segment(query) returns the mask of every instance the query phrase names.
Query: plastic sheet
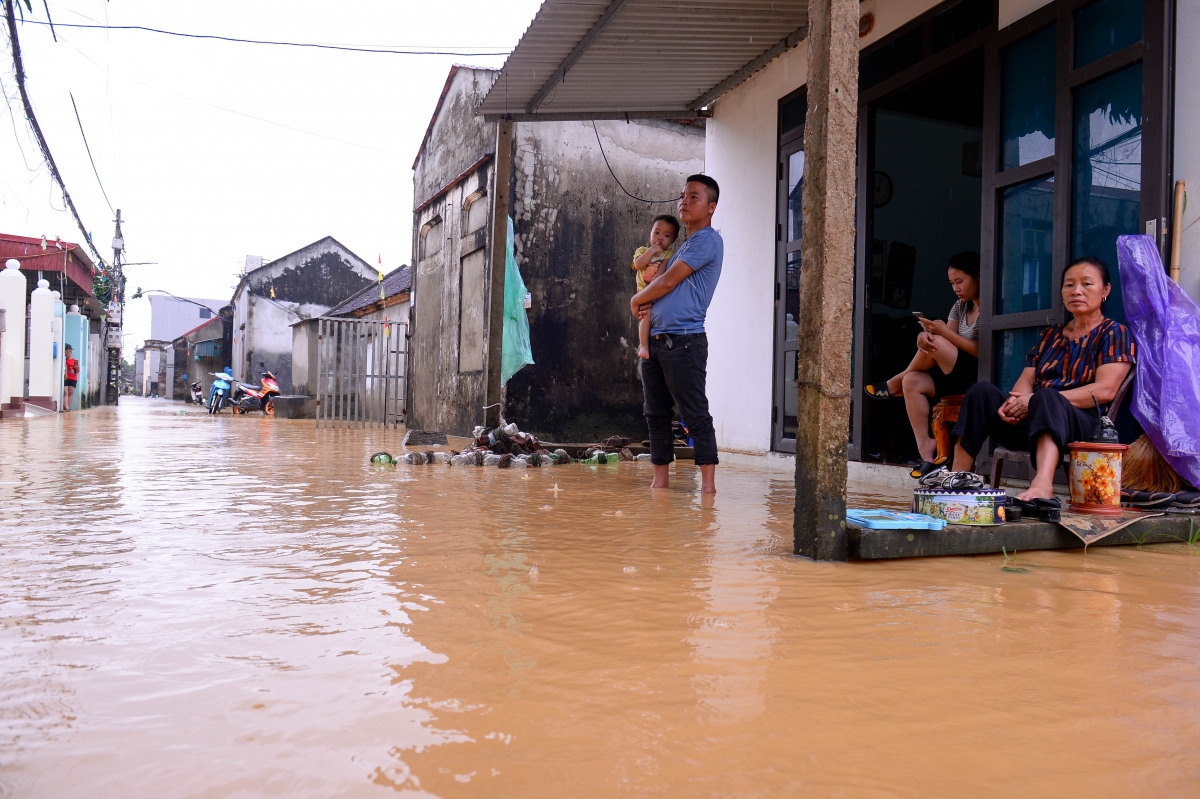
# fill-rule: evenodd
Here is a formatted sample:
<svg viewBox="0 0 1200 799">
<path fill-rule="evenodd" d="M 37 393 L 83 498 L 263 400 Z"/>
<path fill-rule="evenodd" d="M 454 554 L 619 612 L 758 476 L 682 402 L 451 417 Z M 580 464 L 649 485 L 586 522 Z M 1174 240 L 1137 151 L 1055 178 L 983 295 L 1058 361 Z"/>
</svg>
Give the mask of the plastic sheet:
<svg viewBox="0 0 1200 799">
<path fill-rule="evenodd" d="M 507 221 L 507 237 L 504 294 L 504 311 L 500 378 L 502 386 L 518 371 L 526 365 L 534 363 L 531 350 L 529 324 L 524 305 L 525 295 L 527 290 L 519 271 L 514 254 L 514 229 L 513 222 L 510 217 Z"/>
<path fill-rule="evenodd" d="M 1138 348 L 1137 375 L 1134 384 L 1131 411 L 1164 458 L 1182 476 L 1196 486 L 1200 486 L 1200 306 L 1166 275 L 1159 253 L 1151 236 L 1126 235 L 1118 237 L 1117 248 L 1123 299 L 1131 330 Z"/>
</svg>

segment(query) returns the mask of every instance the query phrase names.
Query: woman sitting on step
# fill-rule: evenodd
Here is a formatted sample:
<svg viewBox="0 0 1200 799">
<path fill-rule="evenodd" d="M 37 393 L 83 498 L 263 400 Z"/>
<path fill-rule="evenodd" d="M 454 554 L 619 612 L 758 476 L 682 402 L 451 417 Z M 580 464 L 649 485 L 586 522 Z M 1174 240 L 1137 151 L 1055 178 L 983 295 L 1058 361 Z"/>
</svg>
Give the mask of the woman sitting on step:
<svg viewBox="0 0 1200 799">
<path fill-rule="evenodd" d="M 884 388 L 869 384 L 865 389 L 870 398 L 887 399 L 903 394 L 907 412 L 918 447 L 920 461 L 913 472 L 913 476 L 922 476 L 945 464 L 949 456 L 937 457 L 935 440 L 930 435 L 931 398 L 964 393 L 978 379 L 978 337 L 980 256 L 977 252 L 960 252 L 950 258 L 947 267 L 949 280 L 958 300 L 952 308 L 946 322 L 917 317 L 923 331 L 915 340 L 918 351 L 906 369 L 888 380 Z"/>
<path fill-rule="evenodd" d="M 1015 450 L 1028 450 L 1036 473 L 1028 490 L 1018 496 L 1022 500 L 1053 497 L 1053 477 L 1066 445 L 1090 439 L 1099 420 L 1096 405 L 1110 403 L 1136 360 L 1136 346 L 1127 328 L 1103 315 L 1103 304 L 1112 290 L 1107 264 L 1095 257 L 1085 257 L 1072 262 L 1063 273 L 1061 292 L 1064 306 L 1074 316 L 1068 323 L 1047 327 L 1037 345 L 1026 356 L 1025 367 L 1012 390 L 1006 393 L 991 383 L 977 383 L 967 393 L 952 435 L 956 437 L 953 470 L 971 472 L 984 442 L 989 436 L 999 445 Z"/>
</svg>

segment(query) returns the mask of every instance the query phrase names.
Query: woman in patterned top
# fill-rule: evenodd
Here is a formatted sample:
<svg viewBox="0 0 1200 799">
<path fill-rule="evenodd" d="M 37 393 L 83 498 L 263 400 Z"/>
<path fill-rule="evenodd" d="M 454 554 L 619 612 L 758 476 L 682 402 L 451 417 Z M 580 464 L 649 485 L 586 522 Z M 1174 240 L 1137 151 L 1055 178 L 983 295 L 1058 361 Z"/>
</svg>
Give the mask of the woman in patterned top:
<svg viewBox="0 0 1200 799">
<path fill-rule="evenodd" d="M 957 300 L 945 321 L 917 317 L 922 329 L 916 340 L 917 352 L 907 368 L 887 381 L 885 386 L 869 385 L 864 388 L 869 397 L 887 399 L 903 394 L 907 412 L 917 444 L 920 460 L 912 472 L 916 478 L 946 464 L 948 456 L 937 457 L 936 442 L 930 434 L 931 400 L 935 397 L 962 394 L 977 381 L 980 255 L 967 250 L 952 256 L 947 265 L 948 278 Z"/>
<path fill-rule="evenodd" d="M 1073 320 L 1046 329 L 1037 345 L 1027 354 L 1024 370 L 1008 395 L 991 383 L 978 383 L 967 392 L 953 435 L 957 436 L 953 469 L 970 472 L 987 436 L 1009 449 L 1029 450 L 1036 473 L 1028 490 L 1018 496 L 1023 500 L 1053 497 L 1053 476 L 1063 449 L 1071 443 L 1090 439 L 1099 418 L 1094 403 L 1109 404 L 1136 360 L 1136 347 L 1128 329 L 1103 315 L 1102 304 L 1112 290 L 1107 264 L 1096 257 L 1085 257 L 1072 262 L 1063 273 L 1062 299 Z"/>
</svg>

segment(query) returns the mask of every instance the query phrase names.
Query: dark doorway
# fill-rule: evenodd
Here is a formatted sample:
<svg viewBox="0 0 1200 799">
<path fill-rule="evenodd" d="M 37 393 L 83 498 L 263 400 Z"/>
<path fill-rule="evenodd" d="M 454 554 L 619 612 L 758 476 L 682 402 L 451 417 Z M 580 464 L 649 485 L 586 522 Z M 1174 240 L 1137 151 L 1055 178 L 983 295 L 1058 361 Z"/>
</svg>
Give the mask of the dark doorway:
<svg viewBox="0 0 1200 799">
<path fill-rule="evenodd" d="M 916 351 L 915 340 L 920 330 L 913 313 L 944 320 L 956 299 L 947 280 L 946 265 L 950 255 L 967 250 L 979 251 L 981 234 L 984 61 L 982 51 L 869 105 L 872 172 L 867 182 L 870 238 L 866 254 L 864 382 L 879 384 L 904 369 Z M 902 400 L 855 402 L 863 409 L 861 459 L 902 464 L 917 457 L 915 442 Z"/>
</svg>

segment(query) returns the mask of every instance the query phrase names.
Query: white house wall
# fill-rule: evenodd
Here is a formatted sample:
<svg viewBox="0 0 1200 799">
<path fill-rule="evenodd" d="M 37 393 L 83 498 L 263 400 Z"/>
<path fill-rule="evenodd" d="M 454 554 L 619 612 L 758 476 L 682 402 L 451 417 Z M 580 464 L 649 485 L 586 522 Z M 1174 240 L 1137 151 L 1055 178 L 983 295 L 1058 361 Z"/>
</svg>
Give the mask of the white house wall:
<svg viewBox="0 0 1200 799">
<path fill-rule="evenodd" d="M 713 222 L 725 242 L 724 271 L 706 321 L 709 343 L 708 395 L 717 433 L 718 445 L 722 450 L 761 453 L 771 449 L 771 420 L 774 338 L 774 297 L 777 211 L 778 101 L 806 83 L 807 45 L 802 42 L 717 101 L 707 128 L 705 170 L 721 184 L 721 199 Z M 938 4 L 930 0 L 870 0 L 861 4 L 861 12 L 876 15 L 872 34 L 859 40 L 863 48 Z"/>
</svg>

